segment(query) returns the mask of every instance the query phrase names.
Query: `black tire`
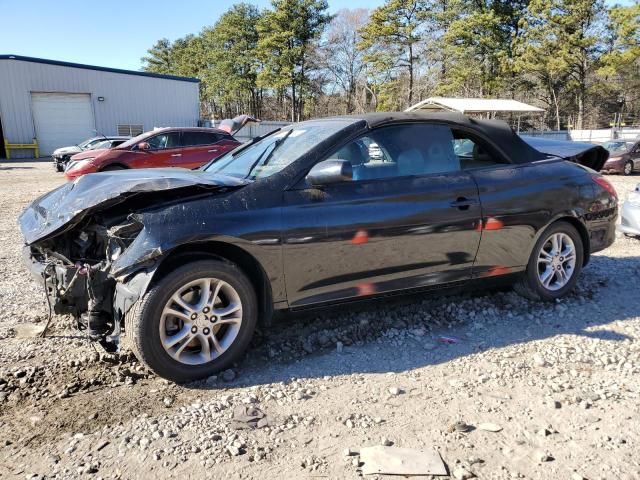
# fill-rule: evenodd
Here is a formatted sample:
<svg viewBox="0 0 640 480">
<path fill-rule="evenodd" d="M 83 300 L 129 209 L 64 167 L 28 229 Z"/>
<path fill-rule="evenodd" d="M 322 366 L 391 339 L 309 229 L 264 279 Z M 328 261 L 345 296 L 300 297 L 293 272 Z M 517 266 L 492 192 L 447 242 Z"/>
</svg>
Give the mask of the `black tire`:
<svg viewBox="0 0 640 480">
<path fill-rule="evenodd" d="M 112 165 L 108 165 L 101 169 L 100 171 L 114 171 L 123 170 L 127 168 L 125 167 L 120 165 L 114 164 Z"/>
<path fill-rule="evenodd" d="M 55 170 L 58 172 L 62 172 L 64 171 L 64 167 L 62 165 L 58 164 L 55 165 Z"/>
<path fill-rule="evenodd" d="M 553 301 L 566 295 L 575 287 L 582 269 L 584 257 L 584 247 L 582 239 L 575 227 L 566 221 L 559 221 L 550 225 L 540 236 L 533 249 L 525 272 L 522 277 L 514 286 L 515 291 L 521 295 L 531 300 L 540 301 Z M 570 237 L 574 244 L 576 259 L 572 275 L 567 284 L 557 290 L 550 290 L 544 287 L 538 276 L 538 258 L 541 249 L 553 233 L 564 233 Z"/>
<path fill-rule="evenodd" d="M 628 176 L 629 175 L 633 174 L 633 162 L 631 161 L 627 161 L 623 169 L 623 174 Z"/>
<path fill-rule="evenodd" d="M 227 368 L 240 358 L 248 346 L 256 326 L 258 313 L 256 294 L 249 279 L 236 265 L 225 261 L 203 260 L 186 264 L 172 271 L 160 279 L 132 308 L 125 321 L 125 334 L 127 343 L 137 358 L 159 376 L 177 382 L 187 382 L 205 378 Z M 239 332 L 231 345 L 220 356 L 209 362 L 197 365 L 188 365 L 175 360 L 165 350 L 160 339 L 160 318 L 165 305 L 174 292 L 187 283 L 202 278 L 217 278 L 231 285 L 239 295 L 242 305 L 242 320 Z"/>
</svg>

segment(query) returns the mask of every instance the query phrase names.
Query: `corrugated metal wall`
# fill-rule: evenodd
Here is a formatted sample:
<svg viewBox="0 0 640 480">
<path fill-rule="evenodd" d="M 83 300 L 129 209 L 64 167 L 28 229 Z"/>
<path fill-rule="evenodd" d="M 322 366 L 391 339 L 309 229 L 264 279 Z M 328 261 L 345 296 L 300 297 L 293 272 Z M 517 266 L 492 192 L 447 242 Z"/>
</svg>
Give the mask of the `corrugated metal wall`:
<svg viewBox="0 0 640 480">
<path fill-rule="evenodd" d="M 117 135 L 117 124 L 142 124 L 145 130 L 165 126 L 196 126 L 199 116 L 199 100 L 198 83 L 185 81 L 141 76 L 30 62 L 11 59 L 0 59 L 0 115 L 4 136 L 11 143 L 30 143 L 35 135 L 31 106 L 31 92 L 50 92 L 87 93 L 91 95 L 97 130 L 106 135 Z M 29 151 L 15 151 L 16 158 L 29 156 Z M 98 97 L 104 97 L 104 101 L 98 101 Z"/>
</svg>

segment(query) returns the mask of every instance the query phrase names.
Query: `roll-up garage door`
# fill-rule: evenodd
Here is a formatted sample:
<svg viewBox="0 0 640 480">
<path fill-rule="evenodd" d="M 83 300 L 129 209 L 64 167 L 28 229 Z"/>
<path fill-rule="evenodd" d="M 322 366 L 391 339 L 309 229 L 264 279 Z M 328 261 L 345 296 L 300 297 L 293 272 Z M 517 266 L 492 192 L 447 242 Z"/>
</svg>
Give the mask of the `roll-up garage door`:
<svg viewBox="0 0 640 480">
<path fill-rule="evenodd" d="M 56 93 L 31 93 L 32 109 L 37 139 L 39 143 L 41 155 L 50 155 L 56 148 L 78 144 L 85 139 L 95 136 L 95 124 L 90 94 Z"/>
</svg>

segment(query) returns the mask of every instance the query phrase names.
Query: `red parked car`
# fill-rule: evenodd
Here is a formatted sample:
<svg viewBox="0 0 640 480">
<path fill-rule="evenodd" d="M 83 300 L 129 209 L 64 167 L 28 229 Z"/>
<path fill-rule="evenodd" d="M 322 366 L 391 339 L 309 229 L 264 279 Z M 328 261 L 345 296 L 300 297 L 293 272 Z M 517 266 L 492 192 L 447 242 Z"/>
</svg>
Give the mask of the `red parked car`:
<svg viewBox="0 0 640 480">
<path fill-rule="evenodd" d="M 245 114 L 232 120 L 226 120 L 221 123 L 220 128 L 163 128 L 141 134 L 114 148 L 82 152 L 72 156 L 65 171 L 65 176 L 70 180 L 88 173 L 134 168 L 179 167 L 191 169 L 196 168 L 236 147 L 241 144 L 232 135 L 248 122 L 257 120 Z"/>
</svg>

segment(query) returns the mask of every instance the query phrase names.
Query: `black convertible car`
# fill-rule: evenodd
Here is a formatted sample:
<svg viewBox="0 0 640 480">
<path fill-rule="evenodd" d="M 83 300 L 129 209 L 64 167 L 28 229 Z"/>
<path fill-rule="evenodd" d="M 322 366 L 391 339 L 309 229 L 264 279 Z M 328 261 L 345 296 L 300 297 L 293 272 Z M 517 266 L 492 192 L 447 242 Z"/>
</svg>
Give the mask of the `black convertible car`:
<svg viewBox="0 0 640 480">
<path fill-rule="evenodd" d="M 613 187 L 597 173 L 608 156 L 601 147 L 569 148 L 545 142 L 538 151 L 501 122 L 475 120 L 456 114 L 389 113 L 316 120 L 295 124 L 241 146 L 194 172 L 177 168 L 108 172 L 86 175 L 35 200 L 20 217 L 27 264 L 45 288 L 56 314 L 70 314 L 107 348 L 118 348 L 121 334 L 140 359 L 161 376 L 180 382 L 202 378 L 229 366 L 246 349 L 258 321 L 269 323 L 275 310 L 294 310 L 419 289 L 429 290 L 491 280 L 512 283 L 526 298 L 550 301 L 570 292 L 592 253 L 613 243 L 618 201 Z"/>
</svg>

